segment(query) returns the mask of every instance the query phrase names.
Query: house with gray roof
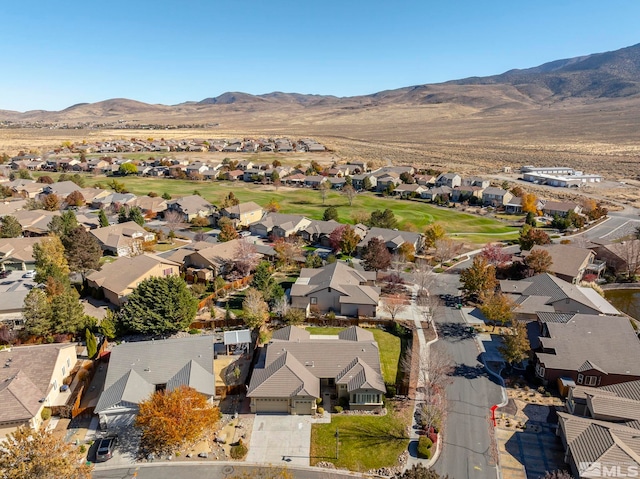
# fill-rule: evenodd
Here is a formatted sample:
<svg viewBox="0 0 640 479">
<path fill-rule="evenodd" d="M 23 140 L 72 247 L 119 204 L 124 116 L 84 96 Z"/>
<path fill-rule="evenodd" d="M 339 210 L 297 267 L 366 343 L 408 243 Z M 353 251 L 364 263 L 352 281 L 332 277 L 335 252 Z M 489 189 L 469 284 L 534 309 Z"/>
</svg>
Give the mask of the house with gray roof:
<svg viewBox="0 0 640 479">
<path fill-rule="evenodd" d="M 97 240 L 104 252 L 118 256 L 129 256 L 139 254 L 142 250 L 142 243 L 155 239 L 155 234 L 147 231 L 142 227 L 133 221 L 121 223 L 95 229 L 89 231 Z"/>
<path fill-rule="evenodd" d="M 357 270 L 342 262 L 336 262 L 320 268 L 302 268 L 299 277 L 291 288 L 291 303 L 292 307 L 305 310 L 307 316 L 312 312 L 325 313 L 331 311 L 344 316 L 360 316 L 375 317 L 379 300 L 380 288 L 375 285 L 376 273 Z"/>
<path fill-rule="evenodd" d="M 107 373 L 104 386 L 95 408 L 95 413 L 99 415 L 101 426 L 111 427 L 131 424 L 137 415 L 139 403 L 149 398 L 154 392 L 164 390 L 171 391 L 182 386 L 190 387 L 211 399 L 215 397 L 214 356 L 212 336 L 202 336 L 152 341 L 145 341 L 119 344 L 111 349 Z"/>
<path fill-rule="evenodd" d="M 214 206 L 199 195 L 189 195 L 184 197 L 173 200 L 167 201 L 167 210 L 172 211 L 176 211 L 183 215 L 184 221 L 188 222 L 197 217 L 208 218 L 216 208 Z"/>
<path fill-rule="evenodd" d="M 578 385 L 591 386 L 605 386 L 631 381 L 640 380 L 640 364 L 637 359 L 640 355 L 640 342 L 627 317 L 617 316 L 602 316 L 591 314 L 576 314 L 565 322 L 544 322 L 539 340 L 540 346 L 535 354 L 535 374 L 546 384 L 555 385 L 560 378 L 571 379 Z"/>
<path fill-rule="evenodd" d="M 527 321 L 536 321 L 538 313 L 558 313 L 620 315 L 619 311 L 608 302 L 593 289 L 572 284 L 548 273 L 544 273 L 521 281 L 500 280 L 500 290 L 512 299 L 516 304 L 514 312 L 517 319 Z"/>
<path fill-rule="evenodd" d="M 444 186 L 451 188 L 462 185 L 462 180 L 461 176 L 455 173 L 441 173 L 436 179 L 435 185 L 439 187 Z"/>
<path fill-rule="evenodd" d="M 253 201 L 246 202 L 224 208 L 221 211 L 222 216 L 226 217 L 232 220 L 236 227 L 247 226 L 258 221 L 262 218 L 264 211 L 262 207 Z"/>
<path fill-rule="evenodd" d="M 366 235 L 357 246 L 359 252 L 368 245 L 372 238 L 377 238 L 384 242 L 391 253 L 395 253 L 402 244 L 407 243 L 412 244 L 416 252 L 419 252 L 423 246 L 423 238 L 421 234 L 412 232 L 383 228 L 373 227 L 368 230 Z"/>
<path fill-rule="evenodd" d="M 501 188 L 495 187 L 487 187 L 482 193 L 482 202 L 485 206 L 500 207 L 505 206 L 512 199 L 514 195 L 510 192 Z"/>
<path fill-rule="evenodd" d="M 377 410 L 381 408 L 386 389 L 382 378 L 378 346 L 371 332 L 355 326 L 342 331 L 336 336 L 312 336 L 305 330 L 292 325 L 274 332 L 252 375 L 247 395 L 251 400 L 251 413 L 264 413 L 313 414 L 316 410 L 316 399 L 322 398 L 325 409 L 329 409 L 341 399 L 346 399 L 353 410 Z"/>
<path fill-rule="evenodd" d="M 528 252 L 523 250 L 522 255 L 525 257 L 536 251 L 545 251 L 550 255 L 552 262 L 548 271 L 559 278 L 571 283 L 576 284 L 580 283 L 585 275 L 589 273 L 599 277 L 604 270 L 605 264 L 602 262 L 596 262 L 594 252 L 588 249 L 571 245 L 557 244 L 551 244 L 547 245 L 536 245 Z"/>
</svg>

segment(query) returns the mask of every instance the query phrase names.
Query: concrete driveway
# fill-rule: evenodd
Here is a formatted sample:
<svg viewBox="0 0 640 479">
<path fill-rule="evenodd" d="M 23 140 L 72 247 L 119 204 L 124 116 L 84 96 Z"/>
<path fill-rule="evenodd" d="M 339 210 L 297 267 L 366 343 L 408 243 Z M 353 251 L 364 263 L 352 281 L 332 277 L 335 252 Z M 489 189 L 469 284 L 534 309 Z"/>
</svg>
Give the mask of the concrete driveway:
<svg viewBox="0 0 640 479">
<path fill-rule="evenodd" d="M 256 414 L 254 421 L 248 455 L 246 461 L 254 463 L 270 463 L 275 465 L 282 464 L 309 466 L 310 454 L 310 442 L 312 418 L 308 416 L 301 416 L 266 414 Z"/>
</svg>

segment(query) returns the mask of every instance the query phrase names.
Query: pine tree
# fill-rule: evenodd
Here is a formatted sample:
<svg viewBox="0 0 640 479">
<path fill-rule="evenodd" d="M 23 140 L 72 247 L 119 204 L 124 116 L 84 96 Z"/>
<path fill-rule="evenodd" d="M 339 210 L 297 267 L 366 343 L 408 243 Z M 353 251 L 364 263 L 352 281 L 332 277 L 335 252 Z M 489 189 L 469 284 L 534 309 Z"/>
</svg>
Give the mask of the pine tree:
<svg viewBox="0 0 640 479">
<path fill-rule="evenodd" d="M 95 335 L 87 328 L 85 331 L 85 335 L 87 352 L 87 356 L 92 359 L 96 356 L 97 352 L 97 339 Z"/>
<path fill-rule="evenodd" d="M 105 227 L 109 226 L 109 221 L 104 210 L 102 209 L 100 209 L 99 214 L 100 227 Z"/>
</svg>

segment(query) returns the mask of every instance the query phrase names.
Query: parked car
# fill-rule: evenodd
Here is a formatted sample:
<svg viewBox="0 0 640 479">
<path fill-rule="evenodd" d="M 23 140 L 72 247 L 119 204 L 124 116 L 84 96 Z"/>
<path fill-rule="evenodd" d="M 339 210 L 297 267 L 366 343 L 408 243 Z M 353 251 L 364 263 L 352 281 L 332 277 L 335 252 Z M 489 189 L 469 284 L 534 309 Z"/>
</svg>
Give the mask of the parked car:
<svg viewBox="0 0 640 479">
<path fill-rule="evenodd" d="M 22 277 L 27 279 L 31 279 L 35 278 L 36 274 L 36 272 L 35 270 L 31 270 L 24 273 Z"/>
<path fill-rule="evenodd" d="M 100 439 L 96 452 L 96 462 L 105 462 L 113 457 L 113 452 L 117 444 L 117 436 L 111 436 Z"/>
<path fill-rule="evenodd" d="M 2 270 L 1 272 L 0 270 L 0 279 L 4 279 L 8 277 L 9 273 L 9 271 Z"/>
</svg>

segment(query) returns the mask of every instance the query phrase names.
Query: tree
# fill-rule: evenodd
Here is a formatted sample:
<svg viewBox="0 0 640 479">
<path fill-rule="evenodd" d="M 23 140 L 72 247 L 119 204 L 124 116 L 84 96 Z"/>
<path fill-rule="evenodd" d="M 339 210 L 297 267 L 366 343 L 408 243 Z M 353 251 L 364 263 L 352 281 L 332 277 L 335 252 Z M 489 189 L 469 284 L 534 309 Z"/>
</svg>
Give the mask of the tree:
<svg viewBox="0 0 640 479">
<path fill-rule="evenodd" d="M 138 174 L 138 170 L 137 166 L 133 163 L 129 162 L 125 163 L 123 163 L 119 166 L 118 173 L 123 176 L 134 175 Z"/>
<path fill-rule="evenodd" d="M 143 226 L 145 222 L 145 221 L 144 217 L 140 208 L 136 206 L 133 206 L 129 208 L 128 217 L 128 221 L 132 221 L 136 223 L 141 226 Z"/>
<path fill-rule="evenodd" d="M 257 252 L 256 246 L 245 239 L 241 239 L 237 244 L 235 254 L 234 267 L 241 277 L 246 277 L 257 266 L 260 261 L 260 256 Z"/>
<path fill-rule="evenodd" d="M 45 237 L 33 246 L 33 255 L 35 262 L 36 275 L 35 280 L 39 283 L 45 283 L 50 276 L 62 282 L 67 282 L 70 270 L 64 252 L 64 247 L 59 237 L 54 235 Z"/>
<path fill-rule="evenodd" d="M 490 243 L 484 246 L 480 254 L 490 264 L 497 267 L 505 263 L 510 260 L 510 255 L 504 252 L 502 244 L 496 243 Z"/>
<path fill-rule="evenodd" d="M 482 303 L 480 310 L 487 319 L 494 324 L 499 323 L 503 325 L 513 320 L 513 310 L 516 304 L 505 295 L 500 292 L 491 291 L 481 295 Z"/>
<path fill-rule="evenodd" d="M 37 182 L 37 183 L 46 184 L 52 184 L 54 183 L 54 179 L 47 175 L 42 176 L 38 177 Z"/>
<path fill-rule="evenodd" d="M 86 319 L 83 306 L 79 301 L 79 294 L 74 288 L 67 287 L 58 294 L 50 295 L 51 307 L 51 320 L 52 332 L 60 334 L 80 332 L 86 326 Z"/>
<path fill-rule="evenodd" d="M 238 233 L 231 220 L 226 217 L 221 217 L 218 223 L 220 230 L 218 237 L 218 241 L 225 242 L 233 240 L 239 237 Z"/>
<path fill-rule="evenodd" d="M 100 333 L 104 336 L 109 340 L 115 339 L 117 335 L 117 316 L 113 311 L 109 309 L 106 314 L 104 318 L 100 321 L 99 328 Z"/>
<path fill-rule="evenodd" d="M 350 207 L 352 206 L 353 202 L 357 195 L 357 192 L 354 187 L 350 184 L 346 184 L 342 189 L 342 194 L 347 198 Z"/>
<path fill-rule="evenodd" d="M 78 227 L 78 223 L 77 218 L 74 211 L 68 210 L 63 212 L 60 216 L 54 216 L 49 223 L 48 226 L 49 231 L 55 234 L 62 240 Z"/>
<path fill-rule="evenodd" d="M 432 273 L 432 268 L 429 264 L 429 262 L 423 259 L 418 259 L 415 263 L 415 267 L 413 273 L 413 280 L 415 284 L 419 286 L 418 295 L 420 296 L 424 296 L 425 292 L 428 292 L 428 288 L 430 287 L 434 280 L 434 276 Z"/>
<path fill-rule="evenodd" d="M 446 261 L 457 255 L 461 248 L 462 248 L 462 244 L 448 237 L 444 237 L 437 240 L 436 241 L 434 246 L 435 250 L 434 254 L 434 258 L 441 264 Z"/>
<path fill-rule="evenodd" d="M 221 208 L 223 209 L 231 206 L 235 206 L 239 204 L 240 200 L 236 198 L 235 194 L 231 191 L 230 191 L 224 199 L 222 203 L 221 204 Z"/>
<path fill-rule="evenodd" d="M 535 194 L 531 193 L 524 193 L 521 197 L 521 206 L 523 212 L 528 213 L 537 214 L 538 209 L 537 208 L 538 203 L 538 199 Z"/>
<path fill-rule="evenodd" d="M 275 213 L 279 211 L 281 207 L 279 203 L 274 199 L 272 198 L 267 204 L 265 207 L 266 212 Z"/>
<path fill-rule="evenodd" d="M 44 209 L 48 211 L 56 211 L 60 209 L 61 203 L 59 197 L 55 194 L 46 194 L 42 200 Z"/>
<path fill-rule="evenodd" d="M 170 231 L 174 231 L 178 229 L 181 229 L 185 227 L 185 223 L 183 215 L 179 212 L 174 210 L 169 210 L 164 213 L 164 219 L 166 226 Z"/>
<path fill-rule="evenodd" d="M 402 174 L 401 172 L 399 179 L 405 184 L 414 184 L 415 182 L 415 180 L 412 175 L 408 172 L 403 172 Z"/>
<path fill-rule="evenodd" d="M 386 270 L 391 264 L 391 255 L 386 247 L 385 243 L 380 238 L 372 238 L 364 249 L 362 256 L 363 263 L 366 270 L 373 270 L 377 271 L 382 270 Z"/>
<path fill-rule="evenodd" d="M 468 268 L 462 271 L 460 275 L 460 280 L 466 294 L 472 297 L 476 297 L 483 293 L 487 294 L 495 290 L 497 283 L 495 275 L 495 267 L 487 262 L 485 258 L 480 255 L 476 255 L 473 259 L 472 265 Z"/>
<path fill-rule="evenodd" d="M 404 242 L 398 249 L 398 253 L 401 259 L 405 262 L 413 262 L 415 259 L 415 247 L 412 243 Z"/>
<path fill-rule="evenodd" d="M 119 319 L 125 328 L 133 332 L 157 335 L 171 333 L 186 329 L 195 318 L 198 305 L 198 301 L 188 288 L 184 280 L 177 276 L 168 276 L 166 277 L 153 277 L 143 280 L 133 292 L 129 295 L 126 303 L 120 312 Z M 162 297 L 162 301 L 157 300 Z"/>
<path fill-rule="evenodd" d="M 382 309 L 391 316 L 391 320 L 395 321 L 396 316 L 407 309 L 405 298 L 399 294 L 394 295 L 383 298 L 382 303 Z"/>
<path fill-rule="evenodd" d="M 522 229 L 520 234 L 519 241 L 520 246 L 521 250 L 531 250 L 534 245 L 543 245 L 551 243 L 550 237 L 542 230 L 525 225 Z"/>
<path fill-rule="evenodd" d="M 341 237 L 340 248 L 343 253 L 349 256 L 353 255 L 361 239 L 356 233 L 354 228 L 350 225 L 346 225 Z"/>
<path fill-rule="evenodd" d="M 96 239 L 93 235 L 86 231 L 84 227 L 78 226 L 68 235 L 63 239 L 63 244 L 65 248 L 65 254 L 70 270 L 76 272 L 84 273 L 89 270 L 96 270 L 99 268 L 102 251 L 100 246 Z"/>
<path fill-rule="evenodd" d="M 243 316 L 245 325 L 251 329 L 259 328 L 264 325 L 268 316 L 268 307 L 261 292 L 254 288 L 248 288 L 243 303 Z"/>
<path fill-rule="evenodd" d="M 194 389 L 186 386 L 181 386 L 173 390 L 157 391 L 148 399 L 139 404 L 139 410 L 134 424 L 142 431 L 141 447 L 148 454 L 171 454 L 186 444 L 194 443 L 202 437 L 205 432 L 212 430 L 220 418 L 220 413 L 218 408 L 211 405 L 207 397 Z"/>
<path fill-rule="evenodd" d="M 372 227 L 376 227 L 389 229 L 393 229 L 397 227 L 397 221 L 393 212 L 389 209 L 385 209 L 384 211 L 376 210 L 372 212 L 366 226 Z"/>
<path fill-rule="evenodd" d="M 328 192 L 331 188 L 331 183 L 328 181 L 325 181 L 321 182 L 318 188 L 321 194 L 322 202 L 323 206 L 324 205 L 327 197 Z"/>
<path fill-rule="evenodd" d="M 337 221 L 338 219 L 338 211 L 336 207 L 332 206 L 331 206 L 327 208 L 326 208 L 323 214 L 323 221 L 328 221 L 332 220 Z"/>
<path fill-rule="evenodd" d="M 109 226 L 109 221 L 104 210 L 101 208 L 99 211 L 99 219 L 100 225 L 101 227 L 105 227 Z"/>
<path fill-rule="evenodd" d="M 397 473 L 394 479 L 449 479 L 449 475 L 441 476 L 433 469 L 425 467 L 421 464 L 414 465 L 410 468 L 401 473 Z"/>
<path fill-rule="evenodd" d="M 343 235 L 348 225 L 340 225 L 331 232 L 329 236 L 329 243 L 331 247 L 334 252 L 339 252 L 341 249 L 341 244 Z"/>
<path fill-rule="evenodd" d="M 272 276 L 272 265 L 267 261 L 260 261 L 255 270 L 251 284 L 251 286 L 262 293 L 263 297 L 267 302 L 272 298 L 272 292 L 277 283 Z"/>
<path fill-rule="evenodd" d="M 319 268 L 323 266 L 323 262 L 321 257 L 317 254 L 315 253 L 311 253 L 306 255 L 305 260 L 305 268 Z"/>
<path fill-rule="evenodd" d="M 25 320 L 25 329 L 28 334 L 36 336 L 45 336 L 52 330 L 51 319 L 51 308 L 45 292 L 39 288 L 32 288 L 24 299 L 23 316 Z"/>
<path fill-rule="evenodd" d="M 525 324 L 517 320 L 513 322 L 510 334 L 503 335 L 503 346 L 499 347 L 499 351 L 507 362 L 511 365 L 517 364 L 528 357 L 528 354 L 530 350 L 530 344 L 527 336 L 527 332 Z"/>
<path fill-rule="evenodd" d="M 87 352 L 87 356 L 92 359 L 96 356 L 97 352 L 97 339 L 91 330 L 87 328 L 85 331 L 85 336 Z"/>
<path fill-rule="evenodd" d="M 548 251 L 542 249 L 538 249 L 530 252 L 525 258 L 524 261 L 525 264 L 533 274 L 531 275 L 535 275 L 543 273 L 548 272 L 553 262 L 551 256 Z"/>
<path fill-rule="evenodd" d="M 162 197 L 163 199 L 167 200 L 171 200 L 171 195 L 167 192 L 163 192 Z"/>
<path fill-rule="evenodd" d="M 435 247 L 436 241 L 445 237 L 446 235 L 446 231 L 444 227 L 439 223 L 433 223 L 428 225 L 425 231 L 424 236 L 424 243 L 426 248 L 431 248 Z"/>
<path fill-rule="evenodd" d="M 277 263 L 278 267 L 288 267 L 297 260 L 295 259 L 303 256 L 303 244 L 300 238 L 296 236 L 290 236 L 286 238 L 278 238 L 274 241 L 273 248 L 276 252 L 277 256 Z"/>
<path fill-rule="evenodd" d="M 197 216 L 191 220 L 191 224 L 193 227 L 200 228 L 206 227 L 210 225 L 209 219 L 205 217 Z"/>
<path fill-rule="evenodd" d="M 66 197 L 65 202 L 68 206 L 74 206 L 79 207 L 84 206 L 86 202 L 84 197 L 80 191 L 73 191 Z"/>
<path fill-rule="evenodd" d="M 368 191 L 372 189 L 373 187 L 371 180 L 369 176 L 366 176 L 363 181 L 363 189 L 366 191 Z"/>
<path fill-rule="evenodd" d="M 7 215 L 0 219 L 0 238 L 16 238 L 22 235 L 22 227 L 21 225 L 15 216 Z"/>
<path fill-rule="evenodd" d="M 49 431 L 42 430 L 38 431 L 22 426 L 12 433 L 8 434 L 0 449 L 0 473 L 2 478 L 21 479 L 90 479 L 92 467 L 84 461 L 80 461 L 74 445 L 65 443 L 62 438 L 55 436 Z"/>
</svg>

